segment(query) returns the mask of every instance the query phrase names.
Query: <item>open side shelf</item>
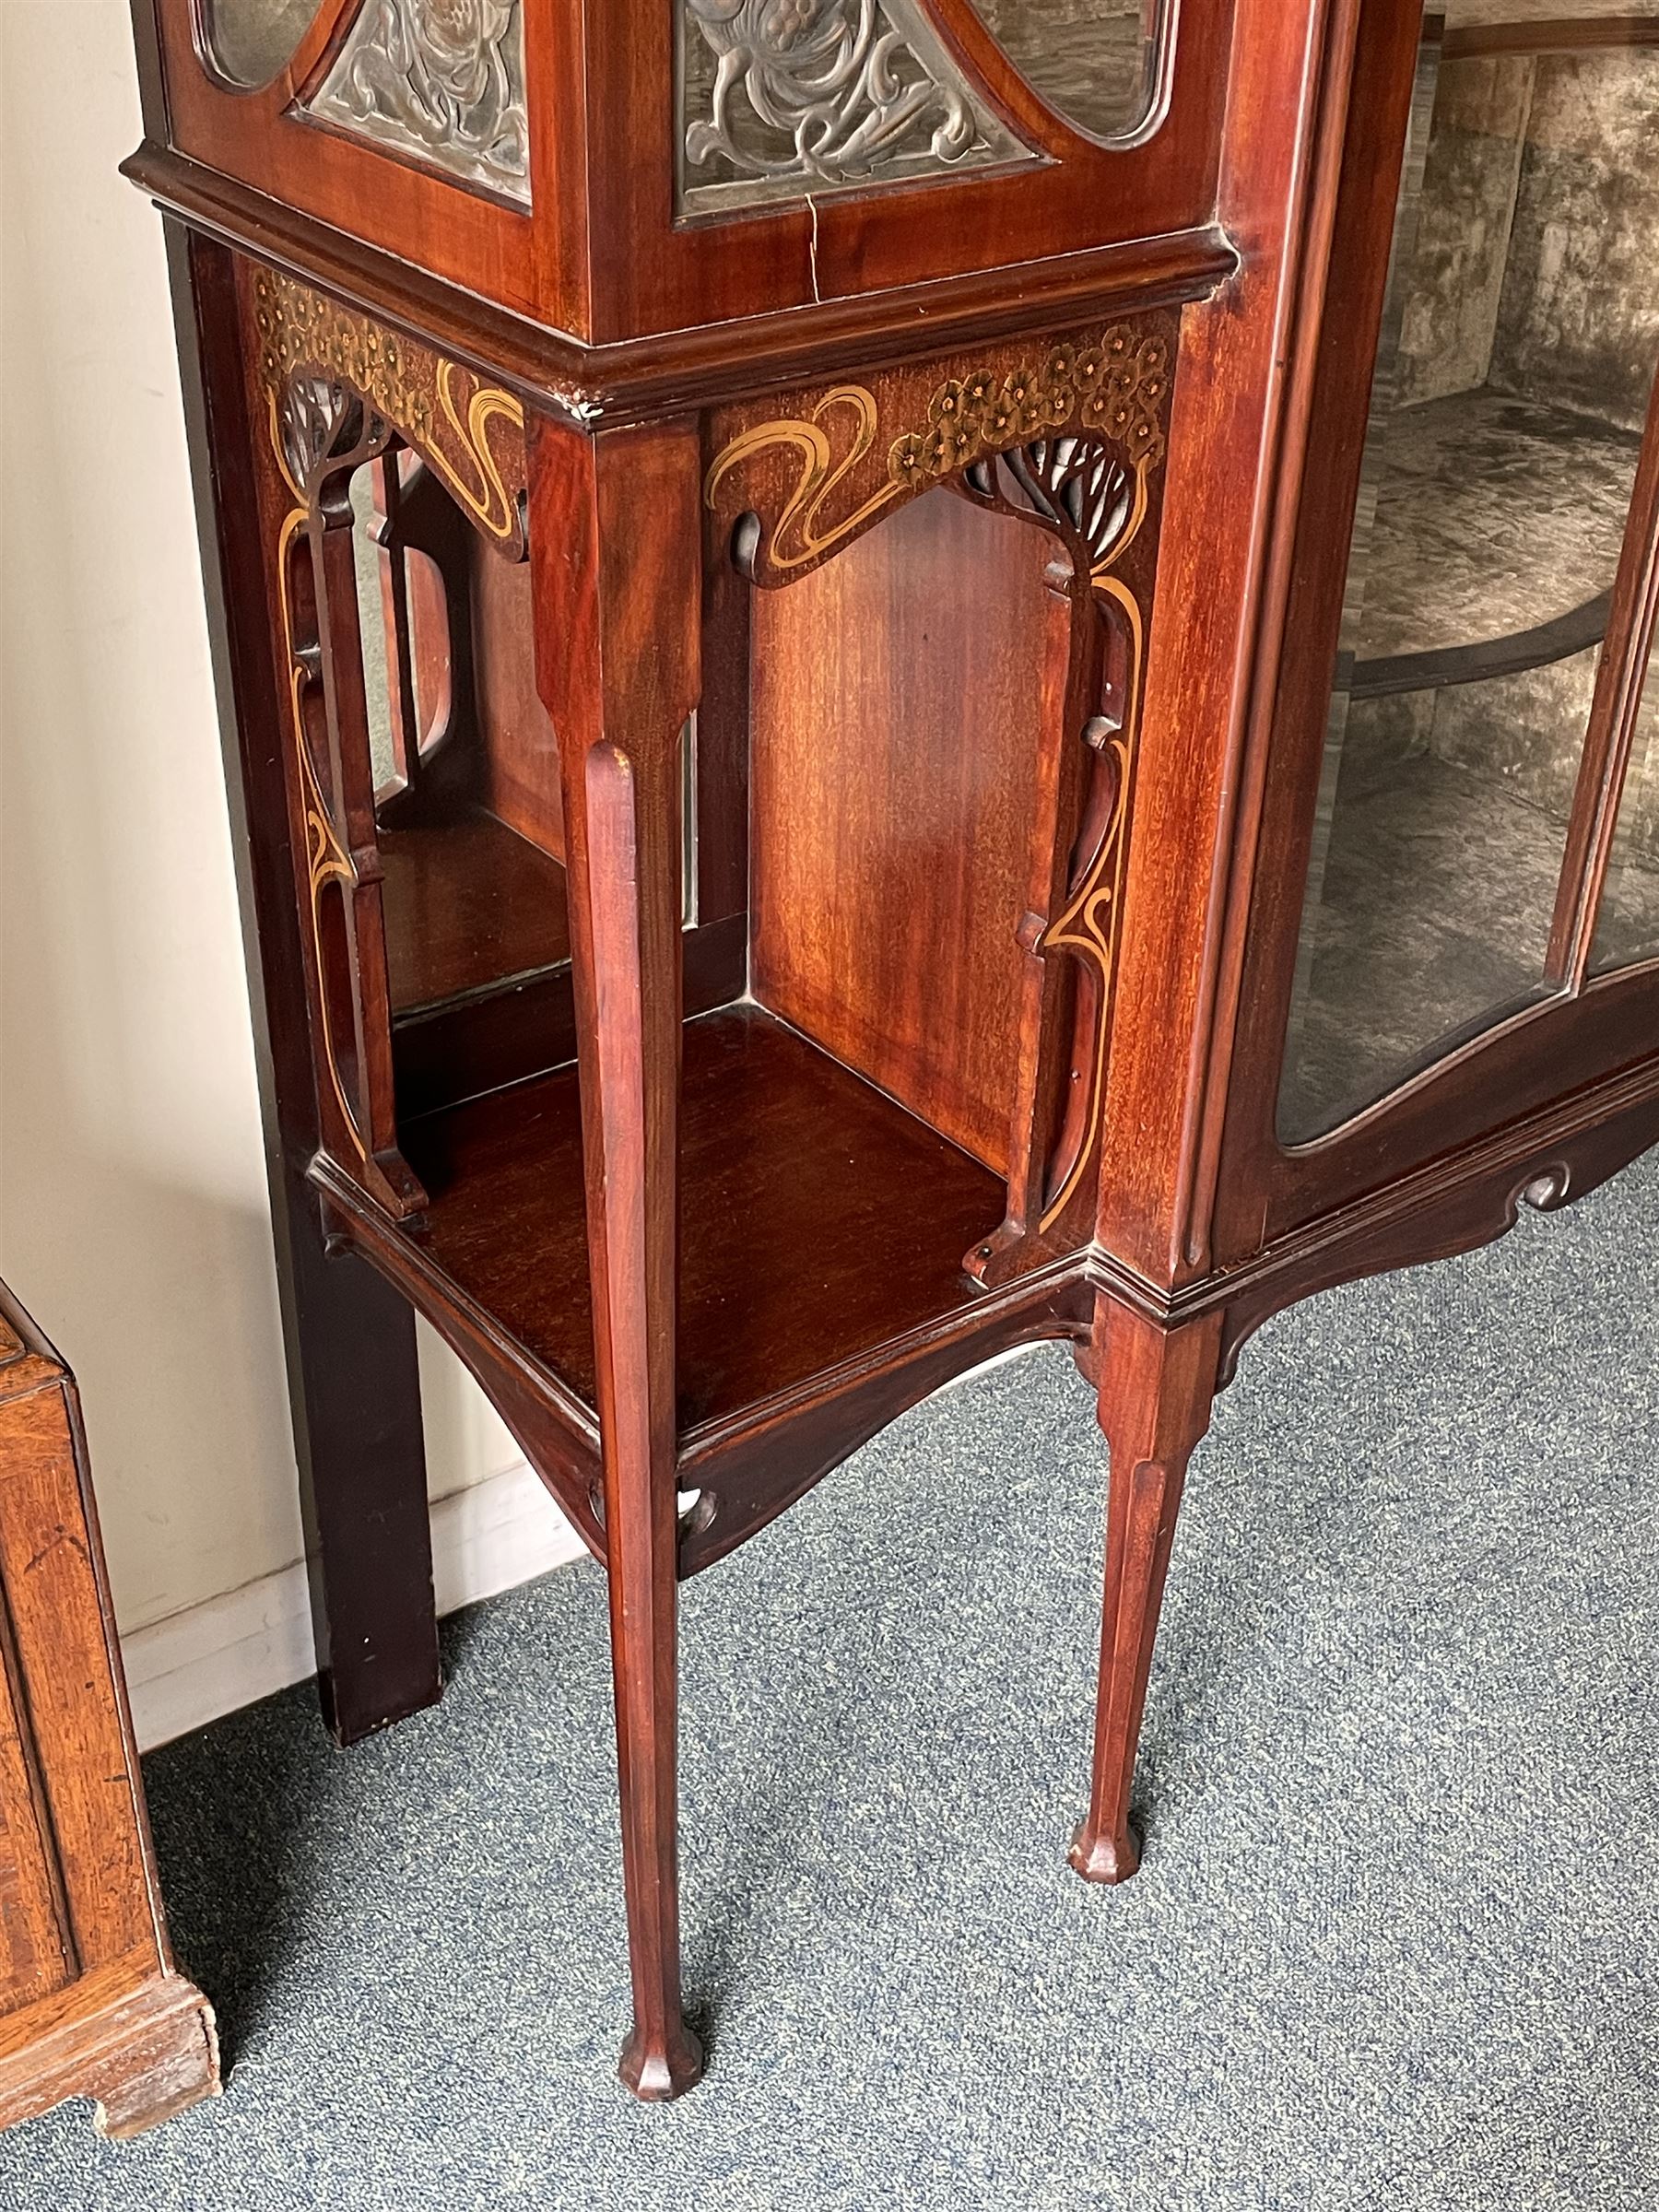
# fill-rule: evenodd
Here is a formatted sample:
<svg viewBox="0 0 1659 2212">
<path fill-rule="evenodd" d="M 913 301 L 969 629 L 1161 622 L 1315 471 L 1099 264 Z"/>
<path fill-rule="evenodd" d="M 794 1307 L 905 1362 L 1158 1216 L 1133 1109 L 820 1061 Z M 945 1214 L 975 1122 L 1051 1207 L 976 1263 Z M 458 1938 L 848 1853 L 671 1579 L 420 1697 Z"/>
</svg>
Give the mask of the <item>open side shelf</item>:
<svg viewBox="0 0 1659 2212">
<path fill-rule="evenodd" d="M 393 1013 L 398 1018 L 480 990 L 503 987 L 569 959 L 564 872 L 559 863 L 483 808 L 472 806 L 458 819 L 380 831 L 379 847 L 384 876 L 389 984 Z"/>
<path fill-rule="evenodd" d="M 872 1349 L 972 1304 L 982 1296 L 962 1270 L 963 1254 L 998 1224 L 1006 1197 L 1002 1180 L 762 1008 L 744 1002 L 686 1024 L 680 1124 L 681 1247 L 678 1354 L 680 1432 L 732 1418 Z M 457 1288 L 590 1408 L 595 1396 L 578 1077 L 570 1067 L 406 1125 L 403 1146 L 430 1200 L 424 1229 L 403 1232 Z"/>
</svg>

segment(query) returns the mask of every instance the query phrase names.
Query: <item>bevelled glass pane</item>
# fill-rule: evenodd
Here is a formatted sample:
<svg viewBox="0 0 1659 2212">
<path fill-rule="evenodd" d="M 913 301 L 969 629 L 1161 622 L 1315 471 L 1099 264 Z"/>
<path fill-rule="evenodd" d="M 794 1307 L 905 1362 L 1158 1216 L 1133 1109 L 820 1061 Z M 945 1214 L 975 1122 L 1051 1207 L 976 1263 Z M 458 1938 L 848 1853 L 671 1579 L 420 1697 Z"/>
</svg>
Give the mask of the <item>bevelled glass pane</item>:
<svg viewBox="0 0 1659 2212">
<path fill-rule="evenodd" d="M 1016 67 L 1036 91 L 1074 127 L 1105 141 L 1135 135 L 1151 119 L 1159 95 L 1163 22 L 1171 11 L 1162 0 L 973 0 L 974 6 Z"/>
<path fill-rule="evenodd" d="M 206 39 L 216 69 L 233 85 L 254 88 L 269 83 L 288 65 L 318 10 L 320 0 L 202 0 L 201 17 Z"/>
<path fill-rule="evenodd" d="M 687 214 L 713 213 L 962 172 L 1020 165 L 1036 159 L 980 94 L 937 29 L 924 0 L 678 0 L 679 207 Z"/>
<path fill-rule="evenodd" d="M 530 201 L 523 0 L 366 0 L 307 112 L 333 126 L 522 205 Z"/>
<path fill-rule="evenodd" d="M 1652 159 L 1653 116 L 1659 112 L 1659 50 L 1636 42 L 1531 50 L 1512 33 L 1528 10 L 1510 0 L 1494 33 L 1495 9 L 1452 7 L 1423 42 L 1354 528 L 1279 1115 L 1285 1139 L 1301 1142 L 1335 1126 L 1497 1019 L 1552 988 L 1547 953 L 1596 677 L 1659 343 L 1659 167 Z"/>
<path fill-rule="evenodd" d="M 1593 954 L 1594 971 L 1601 973 L 1659 958 L 1659 654 L 1650 654 L 1643 694 L 1623 791 Z"/>
</svg>

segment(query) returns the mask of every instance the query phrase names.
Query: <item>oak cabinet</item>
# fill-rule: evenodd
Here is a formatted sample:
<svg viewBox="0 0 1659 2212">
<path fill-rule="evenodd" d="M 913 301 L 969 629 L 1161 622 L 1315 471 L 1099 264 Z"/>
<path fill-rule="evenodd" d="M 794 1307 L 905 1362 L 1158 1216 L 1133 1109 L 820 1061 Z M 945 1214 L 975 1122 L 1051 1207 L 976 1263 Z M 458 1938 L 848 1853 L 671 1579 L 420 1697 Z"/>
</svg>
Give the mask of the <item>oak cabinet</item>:
<svg viewBox="0 0 1659 2212">
<path fill-rule="evenodd" d="M 174 1970 L 167 1940 L 104 1571 L 74 1381 L 21 1309 L 0 1286 L 0 2127 L 76 2095 L 95 2098 L 100 2130 L 119 2137 L 136 2134 L 218 2090 L 218 2059 L 213 2014 L 199 1992 Z"/>
</svg>

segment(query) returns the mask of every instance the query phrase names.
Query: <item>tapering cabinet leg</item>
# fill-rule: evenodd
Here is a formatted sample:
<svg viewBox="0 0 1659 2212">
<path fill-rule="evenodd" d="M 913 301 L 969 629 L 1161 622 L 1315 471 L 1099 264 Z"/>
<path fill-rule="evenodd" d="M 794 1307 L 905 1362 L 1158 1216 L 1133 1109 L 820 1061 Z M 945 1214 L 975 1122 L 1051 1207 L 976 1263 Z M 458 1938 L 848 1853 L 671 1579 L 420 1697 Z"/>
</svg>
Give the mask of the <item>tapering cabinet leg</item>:
<svg viewBox="0 0 1659 2212">
<path fill-rule="evenodd" d="M 318 1229 L 314 1193 L 296 1188 L 285 1234 L 276 1237 L 321 1701 L 324 1721 L 343 1747 L 359 1740 L 438 1700 L 441 1687 L 414 1315 L 401 1294 L 356 1255 L 326 1256 Z"/>
<path fill-rule="evenodd" d="M 1070 1864 L 1086 1879 L 1104 1883 L 1124 1881 L 1138 1868 L 1141 1846 L 1129 1819 L 1131 1789 L 1158 1622 L 1186 1467 L 1193 1451 L 1208 1427 L 1217 1373 L 1222 1316 L 1215 1313 L 1178 1329 L 1166 1329 L 1103 1299 L 1096 1329 L 1100 1421 L 1108 1443 L 1111 1465 L 1100 1661 L 1090 1804 L 1070 1846 Z"/>
<path fill-rule="evenodd" d="M 683 2020 L 677 1894 L 676 1330 L 677 1279 L 677 1124 L 681 1036 L 681 733 L 699 693 L 700 448 L 693 423 L 587 437 L 545 423 L 533 433 L 531 540 L 535 565 L 538 681 L 559 740 L 579 1048 L 626 1894 L 634 2019 L 620 2062 L 621 2079 L 641 2100 L 672 2099 L 700 2078 L 702 2052 Z"/>
</svg>

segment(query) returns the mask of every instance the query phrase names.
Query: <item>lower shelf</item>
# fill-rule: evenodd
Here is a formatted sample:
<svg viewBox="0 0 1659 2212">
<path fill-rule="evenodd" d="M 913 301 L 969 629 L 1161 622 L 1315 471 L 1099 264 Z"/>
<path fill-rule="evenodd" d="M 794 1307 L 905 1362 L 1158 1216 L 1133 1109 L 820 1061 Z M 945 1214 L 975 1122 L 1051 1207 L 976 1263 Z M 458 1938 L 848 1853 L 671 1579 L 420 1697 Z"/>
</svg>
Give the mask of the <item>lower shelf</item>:
<svg viewBox="0 0 1659 2212">
<path fill-rule="evenodd" d="M 727 1418 L 975 1301 L 980 1295 L 962 1272 L 963 1254 L 1001 1221 L 1006 1190 L 998 1178 L 761 1008 L 746 1003 L 702 1017 L 685 1028 L 681 1116 L 680 1431 Z M 569 1068 L 407 1124 L 401 1144 L 431 1202 L 420 1246 L 429 1261 L 591 1406 L 595 1394 L 577 1077 Z"/>
</svg>

